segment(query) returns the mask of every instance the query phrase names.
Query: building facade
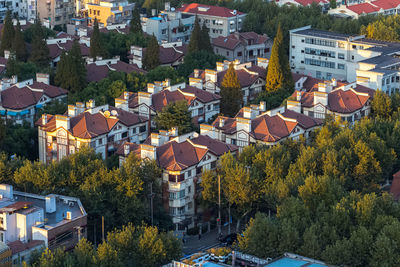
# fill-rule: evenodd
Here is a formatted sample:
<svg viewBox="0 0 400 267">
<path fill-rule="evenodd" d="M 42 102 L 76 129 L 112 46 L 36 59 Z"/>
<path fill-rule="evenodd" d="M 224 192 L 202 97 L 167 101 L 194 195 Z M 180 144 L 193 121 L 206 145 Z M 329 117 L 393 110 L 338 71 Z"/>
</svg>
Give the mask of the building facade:
<svg viewBox="0 0 400 267">
<path fill-rule="evenodd" d="M 178 8 L 177 11 L 183 13 L 181 14 L 194 15 L 198 17 L 200 25 L 205 24 L 209 30 L 209 35 L 211 39 L 216 38 L 220 36 L 227 36 L 232 33 L 241 31 L 246 14 L 236 10 L 233 10 L 223 7 L 206 5 L 195 3 L 189 4 L 183 4 L 182 7 Z"/>
<path fill-rule="evenodd" d="M 66 26 L 66 24 L 70 22 L 75 13 L 74 5 L 75 1 L 73 0 L 62 0 L 64 1 L 56 0 L 49 0 L 45 1 L 36 1 L 36 11 L 35 16 L 37 14 L 43 23 L 43 25 L 49 28 L 53 28 L 56 26 Z M 29 9 L 28 12 L 29 14 Z"/>
<path fill-rule="evenodd" d="M 225 57 L 229 61 L 239 60 L 242 63 L 248 62 L 257 63 L 257 58 L 270 58 L 271 49 L 272 49 L 273 40 L 269 38 L 266 34 L 260 35 L 253 32 L 236 32 L 225 37 L 220 36 L 212 40 L 212 44 L 214 53 Z"/>
<path fill-rule="evenodd" d="M 176 229 L 182 230 L 189 225 L 193 226 L 196 215 L 200 213 L 200 208 L 196 204 L 196 198 L 199 197 L 202 171 L 215 169 L 221 156 L 226 153 L 236 153 L 238 148 L 233 145 L 228 145 L 222 142 L 206 136 L 200 136 L 196 133 L 192 133 L 180 136 L 171 139 L 165 131 L 161 133 L 153 133 L 146 144 L 136 145 L 125 143 L 119 151 L 121 161 L 130 153 L 135 153 L 143 159 L 147 158 L 156 161 L 158 165 L 162 170 L 162 176 L 164 208 L 168 210 Z"/>
<path fill-rule="evenodd" d="M 68 115 L 51 115 L 45 114 L 35 123 L 38 127 L 39 151 L 39 158 L 42 162 L 47 163 L 60 160 L 65 157 L 76 152 L 83 146 L 89 146 L 93 148 L 95 152 L 101 154 L 102 158 L 104 159 L 118 148 L 121 143 L 127 141 L 135 143 L 143 142 L 149 135 L 148 118 L 134 114 L 126 110 L 105 105 L 96 107 L 94 101 L 90 100 L 86 104 L 80 103 L 76 103 L 76 105 L 68 105 Z"/>
<path fill-rule="evenodd" d="M 132 11 L 136 5 L 134 3 L 130 3 L 126 0 L 100 0 L 98 1 L 93 1 L 85 3 L 85 12 L 89 19 L 92 24 L 96 17 L 100 26 L 105 26 L 114 24 L 127 23 L 132 17 Z"/>
<path fill-rule="evenodd" d="M 290 31 L 290 64 L 293 72 L 310 76 L 320 79 L 330 80 L 333 78 L 340 80 L 357 83 L 372 89 L 380 89 L 389 94 L 400 89 L 399 71 L 400 65 L 400 61 L 396 55 L 400 52 L 400 43 L 394 42 L 388 42 L 366 39 L 364 35 L 357 36 L 312 29 L 308 26 L 303 28 L 295 29 Z"/>
</svg>

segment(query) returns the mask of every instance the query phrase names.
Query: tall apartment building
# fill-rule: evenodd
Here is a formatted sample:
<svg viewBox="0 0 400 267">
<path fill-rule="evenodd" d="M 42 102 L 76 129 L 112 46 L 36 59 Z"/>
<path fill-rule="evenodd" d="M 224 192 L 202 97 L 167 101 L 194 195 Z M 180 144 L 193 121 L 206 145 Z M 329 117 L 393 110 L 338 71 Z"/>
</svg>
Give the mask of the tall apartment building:
<svg viewBox="0 0 400 267">
<path fill-rule="evenodd" d="M 130 143 L 125 143 L 117 152 L 120 156 L 120 163 L 130 153 L 135 153 L 141 158 L 155 160 L 162 171 L 162 176 L 164 207 L 168 210 L 176 229 L 184 230 L 185 226 L 192 225 L 196 214 L 201 212 L 196 203 L 196 199 L 200 193 L 200 186 L 202 171 L 215 169 L 220 158 L 224 154 L 229 152 L 234 154 L 238 149 L 236 146 L 227 144 L 209 137 L 191 133 L 182 136 L 170 135 L 167 131 L 162 131 L 158 134 L 153 132 L 145 144 L 138 145 Z"/>
<path fill-rule="evenodd" d="M 75 13 L 74 5 L 76 1 L 72 0 L 48 0 L 44 1 L 36 1 L 36 12 L 39 17 L 45 26 L 49 28 L 54 28 L 54 26 L 63 26 L 69 23 Z"/>
<path fill-rule="evenodd" d="M 143 31 L 148 34 L 156 37 L 158 41 L 171 42 L 175 42 L 179 41 L 187 43 L 189 41 L 195 20 L 195 16 L 190 14 L 186 14 L 181 12 L 170 9 L 168 3 L 166 3 L 166 10 L 161 12 L 158 16 L 148 18 L 144 18 Z"/>
<path fill-rule="evenodd" d="M 62 248 L 68 250 L 73 248 L 78 242 L 80 238 L 86 237 L 87 218 L 87 214 L 82 204 L 78 198 L 52 194 L 46 195 L 38 195 L 24 192 L 14 191 L 13 186 L 5 184 L 0 184 L 0 241 L 9 244 L 11 248 L 18 241 L 24 244 L 40 243 L 52 250 L 58 248 Z"/>
<path fill-rule="evenodd" d="M 86 104 L 80 103 L 76 103 L 76 105 L 68 105 L 68 115 L 51 115 L 45 114 L 35 123 L 38 127 L 39 151 L 39 158 L 42 162 L 47 163 L 56 160 L 60 160 L 65 157 L 76 152 L 84 145 L 92 147 L 96 153 L 101 154 L 103 159 L 116 150 L 122 142 L 128 141 L 135 143 L 143 142 L 149 135 L 148 118 L 134 114 L 126 110 L 105 105 L 96 107 L 94 101 L 90 100 Z"/>
<path fill-rule="evenodd" d="M 132 11 L 135 7 L 135 3 L 130 3 L 126 0 L 96 0 L 98 1 L 93 1 L 85 3 L 85 10 L 86 14 L 90 19 L 93 24 L 95 18 L 97 18 L 99 25 L 105 26 L 113 24 L 126 23 L 132 18 Z"/>
<path fill-rule="evenodd" d="M 183 14 L 192 15 L 196 15 L 199 20 L 200 24 L 205 24 L 209 30 L 210 38 L 216 38 L 219 36 L 227 36 L 232 33 L 236 32 L 241 31 L 246 14 L 236 10 L 232 10 L 225 7 L 214 6 L 206 5 L 195 3 L 189 4 L 183 4 L 182 7 L 178 8 L 177 11 Z"/>
<path fill-rule="evenodd" d="M 290 31 L 290 63 L 292 71 L 297 73 L 311 76 L 320 79 L 330 80 L 333 78 L 350 82 L 354 82 L 372 89 L 379 89 L 389 94 L 399 90 L 400 86 L 400 60 L 397 55 L 400 54 L 400 43 L 396 42 L 387 42 L 368 39 L 361 35 L 351 35 L 313 29 L 309 26 Z"/>
</svg>

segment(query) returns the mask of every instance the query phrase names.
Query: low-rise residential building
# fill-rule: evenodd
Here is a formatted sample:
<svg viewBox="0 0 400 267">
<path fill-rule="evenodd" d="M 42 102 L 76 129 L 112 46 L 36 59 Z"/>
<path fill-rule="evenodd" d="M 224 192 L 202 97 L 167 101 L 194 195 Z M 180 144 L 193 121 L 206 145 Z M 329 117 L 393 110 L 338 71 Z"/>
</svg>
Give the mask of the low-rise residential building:
<svg viewBox="0 0 400 267">
<path fill-rule="evenodd" d="M 349 82 L 354 82 L 372 89 L 380 89 L 389 94 L 399 90 L 400 86 L 400 61 L 397 56 L 400 52 L 400 42 L 388 42 L 368 39 L 363 35 L 352 35 L 312 29 L 309 25 L 303 28 L 295 29 L 290 31 L 290 64 L 293 72 L 310 76 L 320 79 L 330 80 L 335 77 L 338 80 L 345 80 Z"/>
<path fill-rule="evenodd" d="M 16 76 L 10 79 L 4 78 L 2 79 L 0 84 L 1 88 L 0 95 L 0 117 L 12 120 L 16 123 L 21 124 L 25 121 L 33 125 L 38 109 L 41 108 L 48 103 L 52 101 L 66 101 L 68 91 L 59 87 L 53 86 L 49 84 L 49 74 L 38 73 L 36 76 L 36 82 L 32 79 L 20 82 L 19 83 Z"/>
<path fill-rule="evenodd" d="M 232 144 L 242 148 L 251 144 L 262 144 L 270 146 L 275 145 L 289 138 L 295 140 L 299 139 L 302 136 L 307 139 L 311 131 L 321 126 L 323 122 L 321 119 L 317 119 L 283 107 L 268 111 L 265 110 L 265 102 L 261 102 L 260 104 L 242 108 L 234 118 L 222 116 L 218 116 L 216 120 L 210 125 L 204 124 L 200 125 L 200 133 L 224 142 L 228 144 Z"/>
<path fill-rule="evenodd" d="M 55 0 L 49 0 L 45 1 L 36 1 L 36 14 L 41 20 L 45 26 L 49 28 L 53 28 L 56 26 L 65 26 L 71 19 L 75 13 L 74 4 L 75 0 L 65 0 L 61 1 Z M 35 18 L 35 16 L 32 17 Z"/>
<path fill-rule="evenodd" d="M 116 107 L 126 108 L 130 111 L 149 118 L 154 116 L 170 103 L 174 103 L 178 101 L 185 101 L 188 105 L 188 109 L 191 114 L 192 119 L 194 123 L 206 122 L 215 115 L 220 112 L 220 96 L 200 89 L 193 86 L 189 86 L 184 83 L 173 85 L 170 84 L 170 80 L 168 79 L 163 82 L 156 82 L 153 84 L 148 84 L 147 92 L 141 92 L 135 93 L 129 92 L 125 92 L 120 97 L 115 99 L 115 103 Z"/>
<path fill-rule="evenodd" d="M 321 7 L 322 11 L 326 12 L 330 7 L 330 1 L 328 0 L 276 0 L 275 3 L 280 6 L 286 5 L 301 6 L 306 7 L 311 5 L 315 3 L 316 4 Z"/>
<path fill-rule="evenodd" d="M 266 69 L 268 65 L 268 59 L 258 58 L 257 61 L 257 65 L 253 65 L 250 61 L 241 65 L 239 59 L 232 62 L 236 71 L 242 89 L 244 106 L 245 105 L 256 97 L 264 88 L 266 81 Z M 215 71 L 210 69 L 202 70 L 195 69 L 189 78 L 189 84 L 198 88 L 215 94 L 219 94 L 221 89 L 221 85 L 224 77 L 231 62 L 225 60 L 224 62 L 216 62 L 217 67 Z"/>
<path fill-rule="evenodd" d="M 15 266 L 23 266 L 23 263 L 28 261 L 30 257 L 32 252 L 36 251 L 40 251 L 44 249 L 45 248 L 45 244 L 44 240 L 33 240 L 27 243 L 25 243 L 19 240 L 15 240 L 17 241 L 10 242 L 6 245 L 11 249 L 12 256 L 11 254 L 12 265 Z"/>
<path fill-rule="evenodd" d="M 195 3 L 191 3 L 189 4 L 184 4 L 176 11 L 183 13 L 181 14 L 194 15 L 198 17 L 200 25 L 205 24 L 209 30 L 209 34 L 210 38 L 216 38 L 220 36 L 227 36 L 232 33 L 241 31 L 246 14 L 236 10 L 232 10 L 225 7 L 207 5 Z"/>
<path fill-rule="evenodd" d="M 177 11 L 173 10 L 169 7 L 169 3 L 167 1 L 165 10 L 160 12 L 158 16 L 149 17 L 144 19 L 143 31 L 148 34 L 156 37 L 159 42 L 175 42 L 180 41 L 185 43 L 189 42 L 189 41 L 195 20 L 195 16 L 191 14 L 187 14 Z"/>
<path fill-rule="evenodd" d="M 93 148 L 95 152 L 101 154 L 103 159 L 115 151 L 121 143 L 127 141 L 137 143 L 143 142 L 149 134 L 148 119 L 123 109 L 105 105 L 96 107 L 94 101 L 90 100 L 86 104 L 80 103 L 68 106 L 68 114 L 64 115 L 51 115 L 45 114 L 35 123 L 38 127 L 39 151 L 39 159 L 45 163 L 49 163 L 55 160 L 60 160 L 65 157 L 76 152 L 83 146 L 89 146 Z"/>
<path fill-rule="evenodd" d="M 50 38 L 46 40 L 47 45 L 49 49 L 49 54 L 51 61 L 51 67 L 55 68 L 60 60 L 61 55 L 64 51 L 67 52 L 72 49 L 73 44 L 74 42 L 73 37 L 64 33 L 60 34 L 59 34 L 54 38 Z M 86 59 L 87 58 L 89 57 L 90 53 L 90 48 L 84 43 L 79 42 L 82 57 Z"/>
<path fill-rule="evenodd" d="M 176 68 L 176 67 L 184 62 L 184 57 L 187 52 L 187 45 L 180 42 L 174 42 L 170 43 L 161 43 L 160 48 L 159 56 L 160 66 L 164 67 L 169 66 Z M 140 46 L 131 46 L 130 50 L 130 54 L 128 56 L 130 64 L 134 64 L 141 68 L 143 67 L 143 59 L 146 52 L 146 48 L 138 47 Z"/>
<path fill-rule="evenodd" d="M 96 82 L 101 80 L 107 77 L 108 73 L 111 71 L 115 71 L 129 73 L 135 72 L 140 73 L 146 73 L 146 71 L 140 68 L 135 64 L 129 64 L 121 61 L 119 57 L 114 57 L 116 58 L 106 59 L 99 58 L 96 60 L 91 59 L 93 58 L 88 58 L 86 62 L 87 78 L 87 82 Z"/>
<path fill-rule="evenodd" d="M 19 242 L 26 244 L 26 248 L 39 247 L 43 245 L 52 250 L 58 248 L 62 248 L 68 250 L 73 248 L 78 242 L 80 238 L 86 237 L 87 218 L 87 214 L 82 204 L 78 198 L 71 197 L 53 194 L 45 195 L 38 195 L 24 192 L 14 191 L 12 185 L 0 184 L 0 192 L 2 197 L 0 200 L 0 241 L 10 245 L 10 248 L 16 253 L 25 251 L 17 248 Z"/>
<path fill-rule="evenodd" d="M 352 83 L 337 81 L 334 79 L 330 81 L 317 80 L 307 76 L 299 75 L 294 74 L 296 90 L 287 102 L 287 108 L 314 118 L 324 119 L 327 114 L 331 114 L 342 119 L 343 120 L 352 123 L 370 114 L 371 110 L 371 101 L 376 90 L 374 90 L 358 84 L 356 82 Z M 309 77 L 314 83 L 310 89 L 304 89 L 303 85 Z"/>
<path fill-rule="evenodd" d="M 201 175 L 204 170 L 215 169 L 221 156 L 226 153 L 235 153 L 238 149 L 236 146 L 227 144 L 207 136 L 201 136 L 196 133 L 171 138 L 166 131 L 161 133 L 152 133 L 148 144 L 135 145 L 135 144 L 126 143 L 116 152 L 120 155 L 121 160 L 132 152 L 137 154 L 143 159 L 147 158 L 156 161 L 158 165 L 162 170 L 162 175 L 164 207 L 168 210 L 176 229 L 182 230 L 189 225 L 193 225 L 195 217 L 200 211 L 196 204 L 196 199 L 199 195 L 200 189 Z"/>
<path fill-rule="evenodd" d="M 270 58 L 271 48 L 272 48 L 273 40 L 266 35 L 267 34 L 260 35 L 254 32 L 236 32 L 225 37 L 221 36 L 213 39 L 212 42 L 214 53 L 225 57 L 229 61 L 239 60 L 242 63 L 248 62 L 257 63 L 257 58 Z"/>
<path fill-rule="evenodd" d="M 334 9 L 329 10 L 328 13 L 332 15 L 340 17 L 357 19 L 361 16 L 366 15 L 393 15 L 400 14 L 400 0 L 377 0 L 373 1 L 360 1 L 360 3 L 349 5 L 341 5 Z"/>
<path fill-rule="evenodd" d="M 105 26 L 112 24 L 128 23 L 132 16 L 132 11 L 135 7 L 135 3 L 131 3 L 126 0 L 101 0 L 97 1 L 91 1 L 85 3 L 85 10 L 88 17 L 93 24 L 96 17 L 100 26 Z"/>
</svg>

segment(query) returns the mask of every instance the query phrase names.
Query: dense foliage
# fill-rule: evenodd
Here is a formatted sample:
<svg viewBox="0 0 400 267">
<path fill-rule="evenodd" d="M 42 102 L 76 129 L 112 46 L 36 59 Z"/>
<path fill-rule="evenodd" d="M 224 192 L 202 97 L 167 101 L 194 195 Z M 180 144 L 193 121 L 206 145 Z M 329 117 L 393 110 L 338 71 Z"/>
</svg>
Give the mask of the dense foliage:
<svg viewBox="0 0 400 267">
<path fill-rule="evenodd" d="M 188 105 L 186 101 L 182 100 L 183 101 L 178 101 L 167 105 L 163 108 L 161 112 L 158 113 L 155 119 L 156 124 L 159 129 L 168 130 L 177 126 L 179 135 L 187 133 L 194 129 L 192 122 L 191 114 L 188 109 Z"/>
<path fill-rule="evenodd" d="M 160 48 L 157 40 L 155 36 L 153 35 L 150 39 L 148 43 L 148 45 L 143 58 L 143 68 L 147 70 L 151 70 L 155 68 L 160 65 Z"/>
<path fill-rule="evenodd" d="M 221 93 L 220 91 L 221 99 L 221 112 L 226 116 L 234 117 L 236 114 L 240 109 L 243 103 L 243 95 L 239 79 L 235 69 L 232 62 L 231 62 L 228 69 L 223 78 L 221 85 Z"/>
</svg>

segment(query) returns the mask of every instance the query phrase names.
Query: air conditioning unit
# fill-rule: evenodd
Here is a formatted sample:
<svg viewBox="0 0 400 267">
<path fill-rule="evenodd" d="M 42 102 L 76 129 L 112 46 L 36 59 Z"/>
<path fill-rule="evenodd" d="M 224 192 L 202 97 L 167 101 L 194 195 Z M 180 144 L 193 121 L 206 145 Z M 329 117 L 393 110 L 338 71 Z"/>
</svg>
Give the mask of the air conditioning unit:
<svg viewBox="0 0 400 267">
<path fill-rule="evenodd" d="M 66 214 L 66 218 L 67 220 L 71 220 L 72 218 L 72 213 L 69 211 L 67 211 Z"/>
</svg>

